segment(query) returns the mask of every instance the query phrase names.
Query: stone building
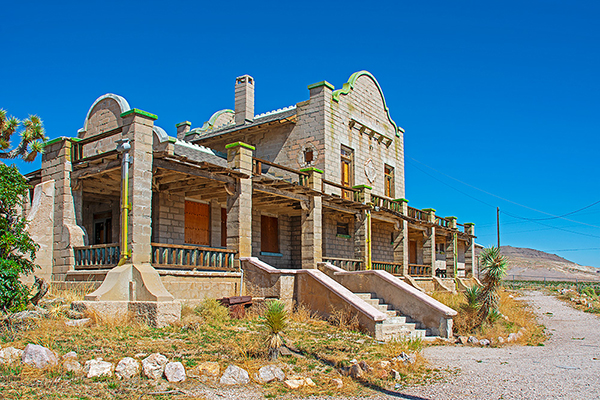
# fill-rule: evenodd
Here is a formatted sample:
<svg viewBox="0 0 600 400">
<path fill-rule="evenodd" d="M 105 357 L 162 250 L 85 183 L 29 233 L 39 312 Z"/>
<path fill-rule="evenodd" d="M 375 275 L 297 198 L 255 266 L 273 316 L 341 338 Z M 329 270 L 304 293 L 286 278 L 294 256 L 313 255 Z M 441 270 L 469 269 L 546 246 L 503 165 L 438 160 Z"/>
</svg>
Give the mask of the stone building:
<svg viewBox="0 0 600 400">
<path fill-rule="evenodd" d="M 30 216 L 32 233 L 41 246 L 39 261 L 42 275 L 56 284 L 67 285 L 85 281 L 101 283 L 121 258 L 133 264 L 150 265 L 158 274 L 164 287 L 177 299 L 188 300 L 226 296 L 242 293 L 307 301 L 297 277 L 304 276 L 321 279 L 317 271 L 339 284 L 344 271 L 359 271 L 350 277 L 365 276 L 361 271 L 386 271 L 391 278 L 418 291 L 450 290 L 467 284 L 474 273 L 474 224 L 459 224 L 456 218 L 436 215 L 435 210 L 410 208 L 405 193 L 404 164 L 404 131 L 393 120 L 378 81 L 368 71 L 354 72 L 340 90 L 324 80 L 308 86 L 309 99 L 288 107 L 255 116 L 254 105 L 255 80 L 247 75 L 236 78 L 234 109 L 217 110 L 201 127 L 194 128 L 187 120 L 176 125 L 176 136 L 170 136 L 155 123 L 158 116 L 129 106 L 125 98 L 109 93 L 94 101 L 76 137 L 60 137 L 47 143 L 40 170 L 27 175 L 33 188 Z M 117 151 L 117 141 L 130 143 L 127 192 L 123 188 L 122 169 L 125 153 Z M 129 205 L 120 206 L 125 191 Z M 123 225 L 124 212 L 129 220 Z"/>
</svg>

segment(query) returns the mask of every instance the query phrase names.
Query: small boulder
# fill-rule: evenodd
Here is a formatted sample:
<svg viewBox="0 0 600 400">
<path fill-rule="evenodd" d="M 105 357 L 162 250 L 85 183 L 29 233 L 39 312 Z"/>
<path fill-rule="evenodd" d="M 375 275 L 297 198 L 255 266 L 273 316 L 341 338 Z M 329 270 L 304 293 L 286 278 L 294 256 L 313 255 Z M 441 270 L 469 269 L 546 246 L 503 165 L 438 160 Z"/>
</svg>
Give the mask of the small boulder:
<svg viewBox="0 0 600 400">
<path fill-rule="evenodd" d="M 472 336 L 469 336 L 467 342 L 471 344 L 478 344 L 479 342 L 479 341 L 476 337 Z"/>
<path fill-rule="evenodd" d="M 517 334 L 515 333 L 510 333 L 507 340 L 509 343 L 514 342 L 517 340 Z"/>
<path fill-rule="evenodd" d="M 89 324 L 91 320 L 90 318 L 84 318 L 82 319 L 66 320 L 65 323 L 66 326 L 73 327 L 81 327 L 85 326 Z"/>
<path fill-rule="evenodd" d="M 66 310 L 65 309 L 65 314 L 68 318 L 77 320 L 79 319 L 83 319 L 85 318 L 85 314 L 82 312 L 74 310 L 70 308 Z"/>
<path fill-rule="evenodd" d="M 165 367 L 164 374 L 168 382 L 180 382 L 186 380 L 186 375 L 185 368 L 181 362 L 168 362 Z"/>
<path fill-rule="evenodd" d="M 12 364 L 18 361 L 21 361 L 24 351 L 13 347 L 7 347 L 0 350 L 0 364 Z"/>
<path fill-rule="evenodd" d="M 188 373 L 188 375 L 196 377 L 205 376 L 209 377 L 214 378 L 218 377 L 220 373 L 220 366 L 218 362 L 204 362 L 199 364 Z"/>
<path fill-rule="evenodd" d="M 243 369 L 232 364 L 230 364 L 227 368 L 223 374 L 220 379 L 220 384 L 227 385 L 241 385 L 249 383 L 250 381 L 249 375 L 247 371 Z"/>
<path fill-rule="evenodd" d="M 316 385 L 314 381 L 310 378 L 305 378 L 304 381 L 304 385 L 306 386 L 315 387 Z"/>
<path fill-rule="evenodd" d="M 289 389 L 296 390 L 294 389 L 298 389 L 304 385 L 305 381 L 304 379 L 289 379 L 284 381 L 284 385 Z"/>
<path fill-rule="evenodd" d="M 401 378 L 401 376 L 399 372 L 394 369 L 392 369 L 391 372 L 392 378 L 395 380 L 400 380 Z"/>
<path fill-rule="evenodd" d="M 350 366 L 349 372 L 349 376 L 356 379 L 361 377 L 363 373 L 363 369 L 361 368 L 359 364 L 354 364 Z"/>
<path fill-rule="evenodd" d="M 139 375 L 141 369 L 139 361 L 130 357 L 126 357 L 119 361 L 116 367 L 115 371 L 115 375 L 120 379 L 130 379 L 134 377 Z"/>
<path fill-rule="evenodd" d="M 456 343 L 464 345 L 468 343 L 468 337 L 464 336 L 459 336 L 457 339 Z"/>
<path fill-rule="evenodd" d="M 77 353 L 73 351 L 67 353 L 62 356 L 62 360 L 73 359 L 77 359 L 78 357 Z"/>
<path fill-rule="evenodd" d="M 487 339 L 481 339 L 479 342 L 480 345 L 483 346 L 488 346 L 490 345 L 490 341 Z"/>
<path fill-rule="evenodd" d="M 500 335 L 497 339 L 497 340 L 499 344 L 504 344 L 505 342 L 505 338 L 504 338 L 501 336 Z"/>
<path fill-rule="evenodd" d="M 163 355 L 159 353 L 155 353 L 142 360 L 142 364 L 143 372 L 146 377 L 150 379 L 160 379 L 163 375 L 165 367 L 169 360 Z"/>
<path fill-rule="evenodd" d="M 378 368 L 383 369 L 387 369 L 390 365 L 391 364 L 390 361 L 380 361 L 377 365 Z"/>
<path fill-rule="evenodd" d="M 62 367 L 66 372 L 69 372 L 77 374 L 82 373 L 83 369 L 80 363 L 76 360 L 72 358 L 68 358 L 63 362 Z"/>
<path fill-rule="evenodd" d="M 410 354 L 410 355 L 404 352 L 401 352 L 396 358 L 395 356 L 395 360 L 400 361 L 401 361 L 405 364 L 412 364 L 416 361 L 416 357 L 415 354 Z"/>
<path fill-rule="evenodd" d="M 22 361 L 24 364 L 28 364 L 40 369 L 46 368 L 50 366 L 58 365 L 58 358 L 54 352 L 42 346 L 33 344 L 28 344 L 25 348 L 22 355 Z"/>
<path fill-rule="evenodd" d="M 104 361 L 100 358 L 96 359 L 93 359 L 86 362 L 84 366 L 84 372 L 88 378 L 100 377 L 105 376 L 112 376 L 114 367 L 112 363 Z"/>
<path fill-rule="evenodd" d="M 260 368 L 258 372 L 255 377 L 256 380 L 261 383 L 268 383 L 277 380 L 282 381 L 285 379 L 285 375 L 281 368 L 273 365 L 268 365 Z"/>
<path fill-rule="evenodd" d="M 358 363 L 361 368 L 364 372 L 368 372 L 372 370 L 372 367 L 365 361 L 363 360 Z"/>
<path fill-rule="evenodd" d="M 330 383 L 336 387 L 336 389 L 340 389 L 343 387 L 343 383 L 342 379 L 338 378 L 335 378 L 331 379 Z"/>
</svg>

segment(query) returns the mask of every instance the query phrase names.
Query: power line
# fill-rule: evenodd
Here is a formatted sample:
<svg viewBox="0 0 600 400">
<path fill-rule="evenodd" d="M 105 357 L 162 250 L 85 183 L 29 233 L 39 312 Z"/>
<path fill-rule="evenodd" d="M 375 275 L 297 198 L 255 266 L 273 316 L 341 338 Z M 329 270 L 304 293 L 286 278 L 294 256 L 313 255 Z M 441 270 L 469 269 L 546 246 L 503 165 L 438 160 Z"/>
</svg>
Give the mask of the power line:
<svg viewBox="0 0 600 400">
<path fill-rule="evenodd" d="M 595 247 L 597 248 L 591 248 L 573 249 L 560 249 L 542 250 L 543 251 L 547 252 L 552 251 L 583 251 L 596 250 L 600 250 L 600 247 Z"/>
<path fill-rule="evenodd" d="M 538 223 L 537 224 L 567 232 L 584 236 L 592 237 L 596 238 L 600 238 L 600 236 L 596 235 L 587 234 L 569 230 L 563 228 L 555 227 L 534 220 L 530 222 Z M 503 211 L 503 213 L 514 218 L 518 218 L 523 219 L 523 218 L 516 216 L 512 215 L 509 213 Z M 572 221 L 575 222 L 577 221 Z"/>
</svg>

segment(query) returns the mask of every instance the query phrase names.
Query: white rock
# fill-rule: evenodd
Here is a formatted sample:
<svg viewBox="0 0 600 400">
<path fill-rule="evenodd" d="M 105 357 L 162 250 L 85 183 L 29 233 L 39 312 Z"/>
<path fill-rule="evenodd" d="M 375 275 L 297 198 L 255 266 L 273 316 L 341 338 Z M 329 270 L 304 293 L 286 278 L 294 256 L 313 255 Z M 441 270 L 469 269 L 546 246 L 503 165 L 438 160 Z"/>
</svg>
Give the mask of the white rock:
<svg viewBox="0 0 600 400">
<path fill-rule="evenodd" d="M 139 361 L 130 357 L 126 357 L 119 361 L 116 367 L 115 371 L 115 375 L 120 379 L 130 379 L 140 374 L 141 367 Z"/>
<path fill-rule="evenodd" d="M 58 364 L 58 358 L 54 352 L 42 346 L 33 344 L 28 344 L 25 348 L 22 357 L 22 362 L 36 367 L 37 368 L 41 369 Z"/>
<path fill-rule="evenodd" d="M 164 372 L 165 367 L 169 360 L 163 355 L 159 353 L 154 353 L 149 356 L 142 361 L 143 372 L 146 377 L 150 379 L 160 379 Z"/>
<path fill-rule="evenodd" d="M 490 341 L 487 339 L 481 339 L 479 342 L 480 345 L 483 346 L 488 346 L 490 345 Z"/>
<path fill-rule="evenodd" d="M 284 385 L 289 389 L 295 390 L 301 387 L 305 384 L 305 380 L 303 379 L 289 379 L 284 381 Z"/>
<path fill-rule="evenodd" d="M 0 364 L 11 364 L 21 360 L 23 355 L 24 351 L 13 347 L 7 347 L 0 350 Z"/>
<path fill-rule="evenodd" d="M 235 385 L 246 384 L 250 381 L 248 372 L 245 370 L 232 364 L 230 364 L 227 368 L 223 374 L 220 379 L 220 383 L 226 385 Z"/>
<path fill-rule="evenodd" d="M 517 334 L 515 333 L 510 333 L 508 337 L 508 342 L 515 342 L 517 339 Z"/>
<path fill-rule="evenodd" d="M 330 383 L 336 386 L 336 389 L 341 389 L 343 387 L 343 383 L 342 379 L 338 378 L 335 378 L 331 379 Z"/>
<path fill-rule="evenodd" d="M 78 357 L 77 353 L 73 351 L 67 353 L 62 356 L 62 360 L 73 359 L 77 359 Z"/>
<path fill-rule="evenodd" d="M 261 383 L 267 383 L 271 382 L 275 380 L 283 381 L 285 379 L 285 375 L 281 368 L 273 365 L 268 365 L 260 368 L 256 376 L 256 380 Z"/>
<path fill-rule="evenodd" d="M 390 361 L 381 361 L 378 363 L 378 367 L 381 369 L 387 369 L 390 365 L 391 364 Z"/>
<path fill-rule="evenodd" d="M 69 358 L 64 361 L 62 365 L 63 369 L 67 372 L 78 373 L 82 373 L 83 369 L 80 363 L 74 359 L 73 358 Z"/>
<path fill-rule="evenodd" d="M 304 381 L 304 385 L 313 387 L 317 385 L 312 380 L 311 378 L 305 378 Z"/>
<path fill-rule="evenodd" d="M 184 366 L 181 362 L 168 362 L 165 367 L 164 374 L 168 382 L 180 382 L 186 380 L 186 374 Z"/>
<path fill-rule="evenodd" d="M 468 343 L 474 344 L 478 344 L 479 342 L 479 341 L 476 337 L 472 336 L 469 336 L 468 341 Z"/>
<path fill-rule="evenodd" d="M 82 318 L 84 319 L 67 320 L 65 321 L 65 325 L 71 327 L 82 327 L 87 325 L 91 320 L 90 318 Z"/>
<path fill-rule="evenodd" d="M 499 336 L 498 339 L 497 338 L 499 344 L 504 344 L 505 342 L 505 338 L 504 338 L 501 336 Z"/>
<path fill-rule="evenodd" d="M 86 362 L 84 366 L 84 372 L 88 378 L 98 377 L 105 376 L 112 376 L 114 367 L 112 363 L 104 361 L 101 359 L 93 359 Z"/>
</svg>

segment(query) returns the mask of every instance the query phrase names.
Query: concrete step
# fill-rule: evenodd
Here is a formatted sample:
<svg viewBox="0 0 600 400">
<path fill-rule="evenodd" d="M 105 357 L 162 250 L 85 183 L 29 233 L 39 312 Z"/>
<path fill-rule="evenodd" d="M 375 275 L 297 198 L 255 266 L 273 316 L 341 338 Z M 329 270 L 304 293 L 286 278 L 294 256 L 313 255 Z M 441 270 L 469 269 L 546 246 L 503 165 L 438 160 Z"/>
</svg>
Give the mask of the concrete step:
<svg viewBox="0 0 600 400">
<path fill-rule="evenodd" d="M 403 324 L 410 323 L 406 320 L 408 319 L 404 316 L 389 316 L 385 321 L 384 319 L 383 324 Z"/>
<path fill-rule="evenodd" d="M 369 300 L 373 297 L 371 293 L 353 293 L 357 296 L 363 300 Z"/>
</svg>

